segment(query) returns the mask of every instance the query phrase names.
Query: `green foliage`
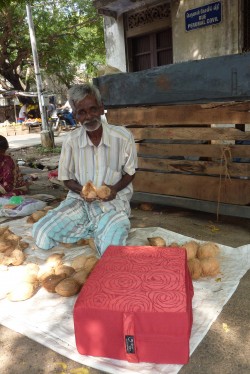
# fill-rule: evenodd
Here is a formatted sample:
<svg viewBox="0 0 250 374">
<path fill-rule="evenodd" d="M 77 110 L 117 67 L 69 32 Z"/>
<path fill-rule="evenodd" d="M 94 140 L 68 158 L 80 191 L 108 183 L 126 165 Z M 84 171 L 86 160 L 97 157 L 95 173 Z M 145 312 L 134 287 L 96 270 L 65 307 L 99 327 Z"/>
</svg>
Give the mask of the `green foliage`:
<svg viewBox="0 0 250 374">
<path fill-rule="evenodd" d="M 37 152 L 42 155 L 45 154 L 60 154 L 61 152 L 61 147 L 59 146 L 52 148 L 47 148 L 40 145 L 36 147 Z"/>
<path fill-rule="evenodd" d="M 89 76 L 95 73 L 95 64 L 105 62 L 105 52 L 102 19 L 97 13 L 90 0 L 48 0 L 42 1 L 34 0 L 29 2 L 32 6 L 32 15 L 35 31 L 41 73 L 48 76 L 53 75 L 57 76 L 60 81 L 70 87 L 80 65 L 84 65 Z M 26 15 L 26 1 L 20 0 L 16 1 L 2 0 L 0 6 L 0 14 L 1 18 L 0 31 L 0 75 L 3 79 L 0 78 L 0 82 L 6 89 L 12 86 L 16 89 L 29 90 L 30 85 L 35 81 L 32 55 L 28 25 Z"/>
</svg>

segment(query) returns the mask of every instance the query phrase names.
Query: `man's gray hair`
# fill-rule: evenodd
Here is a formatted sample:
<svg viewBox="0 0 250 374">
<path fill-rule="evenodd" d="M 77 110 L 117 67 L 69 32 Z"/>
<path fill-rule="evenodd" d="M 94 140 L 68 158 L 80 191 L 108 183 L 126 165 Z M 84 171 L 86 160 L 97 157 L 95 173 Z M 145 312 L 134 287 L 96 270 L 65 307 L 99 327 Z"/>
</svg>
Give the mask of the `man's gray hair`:
<svg viewBox="0 0 250 374">
<path fill-rule="evenodd" d="M 95 97 L 97 101 L 98 105 L 102 105 L 102 101 L 100 93 L 97 87 L 91 84 L 87 83 L 85 84 L 77 84 L 71 87 L 68 91 L 68 100 L 73 112 L 74 112 L 76 108 L 76 104 L 80 101 L 84 99 L 87 95 L 91 95 Z"/>
</svg>

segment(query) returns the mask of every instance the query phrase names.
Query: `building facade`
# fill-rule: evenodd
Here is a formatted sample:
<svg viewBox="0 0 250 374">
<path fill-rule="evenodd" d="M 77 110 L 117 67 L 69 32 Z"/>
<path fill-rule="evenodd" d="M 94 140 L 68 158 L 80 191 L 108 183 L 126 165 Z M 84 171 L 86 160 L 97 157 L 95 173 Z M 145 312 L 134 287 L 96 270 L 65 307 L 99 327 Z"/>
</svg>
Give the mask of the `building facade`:
<svg viewBox="0 0 250 374">
<path fill-rule="evenodd" d="M 104 26 L 106 50 L 106 63 L 119 69 L 123 72 L 133 72 L 169 64 L 193 60 L 197 60 L 220 56 L 243 53 L 250 50 L 250 0 L 222 0 L 218 1 L 200 0 L 173 0 L 169 1 L 135 0 L 118 0 L 114 1 L 96 0 L 94 4 L 98 11 L 104 18 Z"/>
</svg>

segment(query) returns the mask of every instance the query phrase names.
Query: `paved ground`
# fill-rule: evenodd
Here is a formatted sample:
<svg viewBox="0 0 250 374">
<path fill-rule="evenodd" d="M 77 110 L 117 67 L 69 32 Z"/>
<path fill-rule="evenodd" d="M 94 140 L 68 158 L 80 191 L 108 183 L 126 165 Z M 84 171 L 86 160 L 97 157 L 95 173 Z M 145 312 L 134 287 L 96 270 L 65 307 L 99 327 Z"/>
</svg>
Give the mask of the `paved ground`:
<svg viewBox="0 0 250 374">
<path fill-rule="evenodd" d="M 249 327 L 250 315 L 250 270 L 241 281 L 235 293 L 226 305 L 218 318 L 211 327 L 208 333 L 190 358 L 190 362 L 181 369 L 180 374 L 250 374 L 250 331 Z M 140 210 L 137 206 L 133 206 L 131 223 L 133 227 L 162 227 L 194 238 L 198 240 L 210 240 L 233 247 L 250 243 L 250 220 L 232 217 L 221 216 L 217 223 L 215 215 L 170 207 L 154 207 L 154 211 L 149 212 Z M 79 363 L 69 360 L 31 340 L 0 325 L 0 344 L 1 348 L 0 367 L 0 374 L 50 374 L 59 373 L 70 374 L 72 369 L 82 367 Z M 66 192 L 60 187 L 53 187 L 48 183 L 46 171 L 38 170 L 38 179 L 31 187 L 31 193 L 49 193 L 62 198 Z M 103 373 L 94 369 L 89 369 L 89 374 L 98 374 Z M 227 323 L 229 329 L 226 333 L 222 323 Z M 57 365 L 61 361 L 65 364 L 64 370 Z M 213 231 L 210 225 L 215 225 L 218 231 Z"/>
</svg>

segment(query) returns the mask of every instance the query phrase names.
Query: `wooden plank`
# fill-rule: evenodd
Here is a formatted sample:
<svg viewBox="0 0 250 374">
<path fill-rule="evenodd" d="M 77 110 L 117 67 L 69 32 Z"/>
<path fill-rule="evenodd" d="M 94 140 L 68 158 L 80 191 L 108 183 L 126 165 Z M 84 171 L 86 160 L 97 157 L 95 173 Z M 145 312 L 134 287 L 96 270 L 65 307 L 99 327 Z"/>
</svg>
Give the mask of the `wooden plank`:
<svg viewBox="0 0 250 374">
<path fill-rule="evenodd" d="M 130 73 L 124 73 L 102 76 L 93 80 L 94 84 L 98 86 L 99 88 L 106 108 L 122 107 L 146 105 L 164 105 L 178 103 L 178 104 L 193 103 L 204 103 L 220 101 L 229 101 L 250 100 L 250 94 L 249 75 L 250 57 L 250 53 L 244 53 L 190 61 L 162 66 L 142 71 Z"/>
<path fill-rule="evenodd" d="M 187 124 L 193 125 L 210 124 L 227 124 L 250 123 L 250 101 L 243 106 L 221 106 L 213 108 L 208 108 L 201 105 L 182 105 L 143 107 L 135 107 L 111 109 L 108 110 L 106 115 L 107 119 L 110 124 L 125 125 L 177 125 L 175 126 Z"/>
<path fill-rule="evenodd" d="M 221 158 L 222 156 L 223 149 L 225 146 L 230 148 L 231 156 L 234 158 L 238 157 L 245 158 L 250 157 L 250 151 L 248 145 L 222 145 L 214 144 L 216 145 L 204 144 L 175 144 L 153 143 L 136 143 L 138 155 L 142 155 L 163 156 L 167 157 L 176 156 L 188 156 Z"/>
<path fill-rule="evenodd" d="M 237 163 L 229 162 L 226 164 L 219 161 L 215 162 L 211 161 L 200 161 L 178 160 L 165 159 L 153 158 L 148 158 L 138 157 L 138 169 L 145 169 L 153 171 L 161 171 L 175 173 L 189 173 L 201 175 L 201 174 L 208 175 L 227 176 L 228 174 L 232 177 L 250 177 L 250 163 Z"/>
<path fill-rule="evenodd" d="M 133 135 L 136 140 L 148 139 L 152 139 L 185 140 L 250 140 L 250 132 L 243 132 L 237 129 L 231 128 L 198 128 L 200 129 L 189 127 L 191 128 L 160 128 L 156 127 L 152 128 L 147 127 L 145 128 L 129 128 Z"/>
<path fill-rule="evenodd" d="M 145 193 L 139 192 L 135 192 L 132 198 L 132 202 L 138 203 L 139 202 L 148 202 L 161 205 L 178 207 L 198 211 L 200 211 L 217 214 L 217 209 L 219 214 L 220 215 L 225 215 L 237 217 L 250 218 L 250 206 L 244 206 L 232 204 L 227 204 L 208 201 L 179 197 L 154 194 Z"/>
<path fill-rule="evenodd" d="M 200 200 L 217 201 L 219 196 L 220 202 L 233 204 L 246 205 L 250 204 L 250 184 L 249 180 L 239 179 L 221 179 L 221 186 L 217 177 L 203 176 L 169 174 L 141 171 L 137 171 L 133 184 L 135 191 L 166 195 L 179 196 L 184 197 L 195 198 Z"/>
</svg>

